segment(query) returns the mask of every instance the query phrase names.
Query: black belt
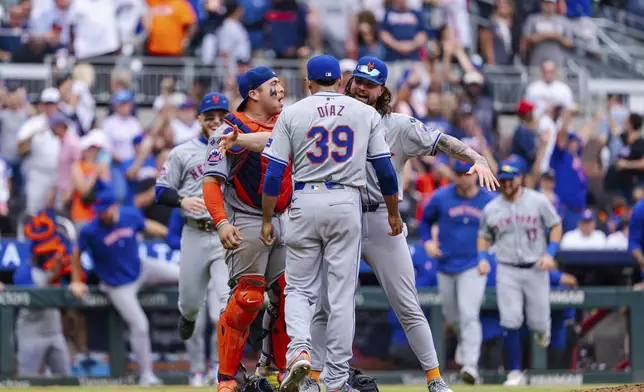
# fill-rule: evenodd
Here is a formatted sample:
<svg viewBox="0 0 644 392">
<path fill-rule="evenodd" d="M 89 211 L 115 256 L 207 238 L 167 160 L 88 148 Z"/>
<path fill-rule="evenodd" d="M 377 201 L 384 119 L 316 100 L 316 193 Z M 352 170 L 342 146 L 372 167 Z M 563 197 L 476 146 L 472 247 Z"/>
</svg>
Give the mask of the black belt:
<svg viewBox="0 0 644 392">
<path fill-rule="evenodd" d="M 216 231 L 216 226 L 214 221 L 207 219 L 203 219 L 185 218 L 185 224 L 190 227 L 192 227 L 205 232 L 211 233 Z"/>
<path fill-rule="evenodd" d="M 380 203 L 372 203 L 370 204 L 362 204 L 362 211 L 363 213 L 372 212 L 376 212 L 379 207 L 380 207 Z"/>
<path fill-rule="evenodd" d="M 342 189 L 344 189 L 344 185 L 338 183 L 326 182 L 322 184 L 329 190 Z M 298 191 L 303 190 L 304 190 L 307 183 L 300 182 L 296 182 L 298 183 L 295 183 L 294 190 Z M 321 186 L 319 185 L 323 183 L 308 183 L 312 186 L 310 187 Z"/>
<path fill-rule="evenodd" d="M 531 269 L 537 264 L 535 263 L 524 263 L 520 264 L 504 263 L 499 262 L 499 264 L 501 264 L 505 266 L 508 266 L 521 269 Z"/>
</svg>

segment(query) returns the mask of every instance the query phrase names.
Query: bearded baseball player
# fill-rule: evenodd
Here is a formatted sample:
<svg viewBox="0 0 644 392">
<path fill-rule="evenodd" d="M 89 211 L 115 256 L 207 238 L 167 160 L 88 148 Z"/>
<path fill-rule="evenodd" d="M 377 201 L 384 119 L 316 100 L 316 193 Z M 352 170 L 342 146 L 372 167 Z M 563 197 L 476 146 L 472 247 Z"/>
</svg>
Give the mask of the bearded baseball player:
<svg viewBox="0 0 644 392">
<path fill-rule="evenodd" d="M 329 286 L 326 290 L 329 306 L 329 317 L 326 338 L 328 352 L 326 385 L 328 391 L 339 392 L 357 391 L 347 384 L 355 326 L 354 299 L 357 280 L 362 232 L 360 188 L 366 185 L 365 165 L 368 159 L 373 166 L 386 207 L 387 227 L 375 228 L 394 237 L 402 233 L 403 223 L 398 212 L 398 183 L 385 139 L 380 116 L 373 108 L 336 92 L 342 81 L 339 62 L 333 56 L 323 55 L 311 58 L 307 65 L 308 86 L 312 96 L 290 106 L 281 115 L 262 154 L 270 160 L 266 173 L 262 196 L 264 219 L 261 235 L 262 240 L 268 247 L 274 243 L 276 230 L 272 221 L 284 172 L 292 159 L 295 185 L 294 199 L 288 213 L 286 272 L 286 321 L 290 342 L 287 355 L 289 370 L 280 387 L 280 392 L 296 392 L 311 383 L 303 384 L 310 371 L 312 305 L 320 296 L 322 281 L 325 277 Z"/>
<path fill-rule="evenodd" d="M 218 331 L 220 365 L 218 391 L 235 391 L 240 385 L 238 374 L 251 323 L 256 318 L 264 303 L 264 293 L 268 291 L 273 319 L 271 330 L 272 349 L 276 366 L 281 370 L 280 381 L 286 373 L 286 351 L 289 340 L 284 320 L 284 266 L 286 249 L 282 238 L 283 220 L 282 214 L 290 204 L 292 189 L 289 165 L 286 170 L 273 219 L 276 227 L 276 240 L 269 248 L 259 240 L 262 223 L 262 207 L 261 188 L 268 159 L 249 149 L 232 148 L 220 155 L 218 141 L 221 136 L 236 129 L 244 133 L 261 133 L 270 134 L 283 107 L 284 89 L 275 73 L 269 67 L 257 67 L 249 70 L 238 79 L 238 88 L 243 100 L 236 112 L 225 117 L 225 124 L 215 131 L 211 137 L 206 157 L 203 190 L 204 201 L 217 229 L 221 242 L 226 250 L 226 261 L 229 281 L 232 289 L 231 296 L 221 316 Z"/>
<path fill-rule="evenodd" d="M 480 225 L 477 242 L 479 274 L 486 275 L 490 270 L 490 265 L 487 259 L 490 246 L 495 245 L 497 265 L 496 288 L 501 327 L 505 329 L 504 344 L 509 373 L 504 385 L 511 386 L 523 385 L 527 382 L 521 365 L 521 353 L 520 330 L 523 324 L 525 315 L 528 328 L 533 332 L 538 343 L 547 348 L 550 342 L 551 318 L 549 297 L 550 287 L 549 271 L 557 268 L 554 259 L 562 234 L 562 225 L 560 217 L 550 201 L 544 194 L 522 186 L 522 171 L 507 160 L 500 165 L 498 176 L 501 186 L 501 194 L 487 204 L 480 219 Z"/>
<path fill-rule="evenodd" d="M 362 193 L 363 226 L 362 257 L 373 269 L 405 331 L 411 345 L 426 373 L 429 390 L 433 392 L 446 392 L 450 391 L 441 377 L 436 353 L 430 328 L 419 304 L 415 284 L 415 275 L 409 249 L 404 236 L 387 236 L 387 215 L 382 194 L 379 189 L 377 176 L 372 167 L 367 167 L 367 191 Z M 398 177 L 400 185 L 405 163 L 412 157 L 436 154 L 440 151 L 450 156 L 473 164 L 467 174 L 478 176 L 479 185 L 493 190 L 498 184 L 484 158 L 455 138 L 428 128 L 414 118 L 391 112 L 391 93 L 385 85 L 388 72 L 387 65 L 376 57 L 362 57 L 345 89 L 345 94 L 371 106 L 380 114 L 385 136 L 392 153 L 391 161 Z M 319 381 L 325 362 L 327 344 L 325 340 L 328 311 L 326 298 L 322 297 L 319 301 L 312 323 L 312 377 Z M 258 135 L 232 134 L 221 139 L 222 149 L 239 145 L 247 148 L 262 145 Z M 351 379 L 357 382 L 352 387 L 369 384 L 369 388 L 377 388 L 374 380 L 362 374 Z"/>
<path fill-rule="evenodd" d="M 181 207 L 184 223 L 181 235 L 179 291 L 179 308 L 181 315 L 178 328 L 181 339 L 188 341 L 193 335 L 199 312 L 203 307 L 210 281 L 212 281 L 210 300 L 211 316 L 216 326 L 221 311 L 225 306 L 229 295 L 228 274 L 224 259 L 224 250 L 216 232 L 216 227 L 207 210 L 202 195 L 202 182 L 204 171 L 204 158 L 207 154 L 209 137 L 223 122 L 224 117 L 228 114 L 229 101 L 223 94 L 212 92 L 205 95 L 200 102 L 198 120 L 202 129 L 201 135 L 172 149 L 157 179 L 156 188 L 157 203 L 173 207 Z M 212 353 L 213 373 L 217 373 L 217 351 Z M 213 348 L 217 348 L 216 335 L 213 339 Z M 188 347 L 192 348 L 194 342 L 188 342 Z M 204 371 L 197 369 L 196 376 Z"/>
</svg>

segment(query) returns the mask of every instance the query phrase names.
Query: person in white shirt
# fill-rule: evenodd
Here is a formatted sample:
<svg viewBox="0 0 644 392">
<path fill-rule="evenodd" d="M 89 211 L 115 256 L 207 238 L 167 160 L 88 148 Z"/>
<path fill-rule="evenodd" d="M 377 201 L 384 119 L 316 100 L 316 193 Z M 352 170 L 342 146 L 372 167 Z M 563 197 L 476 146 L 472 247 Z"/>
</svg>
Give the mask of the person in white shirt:
<svg viewBox="0 0 644 392">
<path fill-rule="evenodd" d="M 596 230 L 595 215 L 593 211 L 589 209 L 583 210 L 583 212 L 577 229 L 565 233 L 561 241 L 560 248 L 562 250 L 575 250 L 579 251 L 588 250 L 604 250 L 606 247 L 606 236 L 601 230 Z"/>
<path fill-rule="evenodd" d="M 70 46 L 77 60 L 116 53 L 121 46 L 116 18 L 117 14 L 116 6 L 114 0 L 74 0 L 69 9 L 68 19 L 70 26 L 70 34 L 71 38 Z"/>
<path fill-rule="evenodd" d="M 132 144 L 132 140 L 143 132 L 141 125 L 138 119 L 131 114 L 133 97 L 132 92 L 128 90 L 121 90 L 114 94 L 112 100 L 112 105 L 114 109 L 114 113 L 105 119 L 101 127 L 105 132 L 109 142 L 109 146 L 113 157 L 116 161 L 121 162 L 134 158 L 135 152 Z"/>
<path fill-rule="evenodd" d="M 619 230 L 609 235 L 608 236 L 606 242 L 606 249 L 610 250 L 623 251 L 628 250 L 628 239 L 629 231 L 628 233 L 629 219 L 627 218 L 621 218 L 618 226 Z"/>
<path fill-rule="evenodd" d="M 172 133 L 174 144 L 175 146 L 181 144 L 198 136 L 201 132 L 201 127 L 196 118 L 197 114 L 194 101 L 191 99 L 186 97 L 179 105 L 176 112 L 175 117 L 171 118 L 170 123 L 170 129 Z"/>
<path fill-rule="evenodd" d="M 224 20 L 221 26 L 216 33 L 217 55 L 226 62 L 227 70 L 228 75 L 237 76 L 237 64 L 241 62 L 249 62 L 251 58 L 251 44 L 249 36 L 241 21 L 243 17 L 243 9 L 240 4 L 227 2 L 227 10 L 224 16 Z M 212 59 L 207 59 L 208 64 L 212 63 Z M 204 57 L 208 51 L 204 50 Z M 206 45 L 205 39 L 203 44 Z"/>
<path fill-rule="evenodd" d="M 24 161 L 23 170 L 25 174 L 26 214 L 33 214 L 48 206 L 52 206 L 55 198 L 58 175 L 58 166 L 61 143 L 59 138 L 55 136 L 51 129 L 49 122 L 58 111 L 57 105 L 60 100 L 60 95 L 58 90 L 54 88 L 47 88 L 41 92 L 39 107 L 39 114 L 26 121 L 18 132 L 18 153 Z"/>
<path fill-rule="evenodd" d="M 560 106 L 567 110 L 575 110 L 575 104 L 571 88 L 563 82 L 556 79 L 558 71 L 557 67 L 553 61 L 544 61 L 541 67 L 542 79 L 534 81 L 528 85 L 526 92 L 526 99 L 535 104 L 535 116 L 539 117 L 548 110 Z"/>
</svg>

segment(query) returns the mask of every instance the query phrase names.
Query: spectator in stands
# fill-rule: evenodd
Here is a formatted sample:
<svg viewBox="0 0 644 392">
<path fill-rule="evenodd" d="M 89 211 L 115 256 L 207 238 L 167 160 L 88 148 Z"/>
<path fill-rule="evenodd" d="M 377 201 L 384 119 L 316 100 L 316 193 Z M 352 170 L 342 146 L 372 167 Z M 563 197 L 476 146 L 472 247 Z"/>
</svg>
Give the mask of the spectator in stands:
<svg viewBox="0 0 644 392">
<path fill-rule="evenodd" d="M 175 116 L 171 118 L 169 124 L 171 132 L 172 142 L 173 146 L 183 143 L 198 136 L 201 132 L 201 128 L 196 118 L 197 114 L 194 101 L 191 98 L 185 97 L 178 107 Z"/>
<path fill-rule="evenodd" d="M 31 18 L 30 23 L 31 33 L 36 36 L 41 37 L 45 37 L 49 34 L 55 33 L 59 35 L 58 42 L 60 48 L 69 48 L 71 40 L 70 29 L 69 10 L 72 0 L 55 0 L 48 2 L 48 6 L 43 8 L 43 12 L 39 16 Z"/>
<path fill-rule="evenodd" d="M 593 211 L 589 209 L 585 209 L 581 215 L 577 228 L 571 231 L 566 232 L 562 238 L 560 246 L 561 250 L 604 250 L 606 246 L 606 236 L 601 230 L 596 230 L 595 215 Z"/>
<path fill-rule="evenodd" d="M 624 131 L 621 136 L 623 146 L 620 150 L 615 166 L 614 173 L 615 179 L 622 194 L 628 200 L 632 200 L 632 193 L 635 186 L 644 182 L 644 139 L 641 134 L 643 119 L 641 115 L 636 113 L 631 113 L 624 126 Z M 612 174 L 610 171 L 607 175 L 607 179 Z"/>
<path fill-rule="evenodd" d="M 265 16 L 267 23 L 270 36 L 269 47 L 275 54 L 276 58 L 291 58 L 306 57 L 310 51 L 305 45 L 308 37 L 307 14 L 307 8 L 303 5 L 298 3 L 294 0 L 272 0 Z"/>
<path fill-rule="evenodd" d="M 69 9 L 68 16 L 68 20 L 70 31 L 70 35 L 69 50 L 77 60 L 88 60 L 95 57 L 114 54 L 118 52 L 121 46 L 117 22 L 117 3 L 112 0 L 92 0 L 91 2 L 85 1 L 74 1 Z"/>
<path fill-rule="evenodd" d="M 113 99 L 115 94 L 123 90 L 127 90 L 134 94 L 132 88 L 132 73 L 129 69 L 121 67 L 116 67 L 111 70 L 110 75 L 110 86 L 111 98 Z M 133 101 L 131 101 L 132 107 L 131 114 L 135 116 L 137 112 L 136 103 Z M 109 114 L 111 116 L 114 112 L 114 108 L 111 104 L 108 108 Z"/>
<path fill-rule="evenodd" d="M 385 47 L 384 61 L 420 60 L 420 49 L 425 47 L 428 38 L 427 34 L 427 30 L 420 12 L 412 10 L 406 5 L 406 0 L 391 0 L 391 7 L 387 7 L 380 28 L 380 39 Z"/>
<path fill-rule="evenodd" d="M 516 111 L 520 122 L 513 135 L 512 140 L 511 154 L 515 154 L 522 158 L 527 164 L 526 172 L 532 171 L 532 166 L 537 158 L 538 136 L 536 128 L 536 120 L 533 114 L 535 107 L 529 100 L 522 100 L 518 103 Z"/>
<path fill-rule="evenodd" d="M 620 218 L 618 224 L 618 230 L 608 236 L 606 242 L 606 250 L 624 251 L 628 250 L 629 224 L 629 218 Z"/>
<path fill-rule="evenodd" d="M 311 27 L 321 30 L 318 35 L 321 40 L 313 45 L 313 49 L 319 52 L 330 54 L 338 58 L 342 58 L 347 57 L 354 58 L 358 55 L 357 48 L 356 34 L 358 22 L 358 15 L 359 10 L 357 2 L 342 0 L 308 0 L 308 4 L 315 17 L 316 25 Z"/>
<path fill-rule="evenodd" d="M 126 176 L 128 188 L 128 195 L 124 203 L 127 205 L 133 205 L 140 207 L 136 202 L 136 196 L 139 191 L 139 183 L 144 180 L 155 178 L 158 173 L 156 161 L 153 152 L 155 145 L 155 137 L 149 136 L 138 135 L 131 141 L 134 148 L 134 154 L 133 158 L 123 161 L 121 165 L 122 169 Z"/>
<path fill-rule="evenodd" d="M 563 82 L 556 79 L 558 72 L 557 65 L 552 61 L 544 61 L 541 65 L 541 72 L 542 78 L 533 82 L 528 85 L 525 98 L 534 104 L 536 110 L 535 114 L 537 118 L 548 110 L 551 110 L 560 105 L 569 112 L 575 109 L 575 104 L 572 91 L 568 85 Z"/>
<path fill-rule="evenodd" d="M 440 5 L 445 10 L 446 18 L 446 27 L 450 30 L 451 40 L 456 47 L 460 48 L 466 52 L 469 52 L 472 47 L 472 34 L 468 11 L 468 0 L 453 0 L 445 2 L 441 1 Z"/>
<path fill-rule="evenodd" d="M 560 117 L 563 110 L 561 106 L 553 108 L 549 107 L 541 113 L 537 120 L 537 129 L 543 149 L 537 158 L 539 161 L 539 167 L 535 168 L 537 171 L 533 170 L 534 174 L 545 173 L 550 170 L 550 160 L 556 143 L 557 135 L 557 126 L 556 121 L 560 119 L 555 117 L 556 115 Z"/>
<path fill-rule="evenodd" d="M 538 190 L 546 196 L 552 203 L 557 211 L 561 213 L 561 203 L 559 198 L 555 192 L 555 184 L 556 174 L 554 170 L 551 169 L 541 175 L 539 183 Z"/>
<path fill-rule="evenodd" d="M 11 60 L 13 53 L 17 51 L 24 42 L 23 42 L 27 37 L 27 32 L 29 28 L 28 23 L 29 15 L 25 8 L 24 4 L 27 0 L 23 0 L 9 6 L 6 15 L 0 22 L 0 28 L 2 28 L 2 34 L 0 37 L 0 60 L 5 61 Z"/>
<path fill-rule="evenodd" d="M 71 100 L 71 105 L 74 109 L 75 114 L 79 125 L 79 135 L 85 135 L 94 127 L 96 119 L 96 102 L 91 92 L 93 86 L 95 81 L 95 74 L 94 69 L 89 63 L 82 63 L 75 66 L 72 73 Z"/>
<path fill-rule="evenodd" d="M 606 113 L 602 114 L 598 124 L 597 135 L 600 145 L 604 147 L 607 155 L 602 163 L 605 168 L 614 165 L 619 156 L 619 151 L 623 145 L 620 137 L 630 113 L 629 109 L 622 102 L 623 97 L 616 94 L 607 94 L 607 104 Z"/>
<path fill-rule="evenodd" d="M 474 114 L 485 135 L 491 140 L 497 141 L 498 133 L 498 120 L 496 111 L 492 99 L 484 94 L 484 80 L 483 75 L 477 72 L 466 72 L 463 78 L 464 96 L 464 100 L 472 105 Z"/>
<path fill-rule="evenodd" d="M 117 3 L 116 20 L 118 34 L 122 49 L 122 53 L 126 55 L 129 53 L 128 47 L 139 47 L 143 38 L 144 39 L 149 27 L 149 12 L 147 4 L 145 0 L 124 0 Z"/>
<path fill-rule="evenodd" d="M 83 226 L 95 217 L 95 212 L 92 208 L 94 201 L 96 184 L 99 180 L 109 184 L 110 176 L 110 156 L 107 151 L 108 145 L 106 137 L 102 130 L 96 129 L 89 132 L 86 136 L 82 137 L 80 142 L 81 150 L 81 159 L 73 164 L 71 171 L 72 189 L 72 196 L 70 217 L 76 228 L 78 233 Z"/>
<path fill-rule="evenodd" d="M 150 24 L 147 48 L 147 54 L 155 56 L 182 56 L 187 48 L 189 47 L 190 41 L 195 35 L 197 30 L 197 21 L 196 16 L 192 8 L 188 2 L 181 0 L 147 0 L 150 10 Z"/>
<path fill-rule="evenodd" d="M 62 47 L 62 23 L 54 23 L 50 20 L 40 22 L 41 17 L 37 18 L 33 18 L 28 22 L 30 11 L 30 1 L 24 0 L 10 7 L 10 17 L 12 17 L 7 28 L 11 28 L 12 33 L 5 43 L 11 47 L 11 54 L 3 53 L 3 60 L 10 60 L 15 63 L 42 63 L 46 55 L 52 54 Z M 35 26 L 34 21 L 39 21 Z"/>
<path fill-rule="evenodd" d="M 57 211 L 66 216 L 69 205 L 72 201 L 73 185 L 72 187 L 71 173 L 73 164 L 79 160 L 81 152 L 80 139 L 74 131 L 69 129 L 69 119 L 60 112 L 54 115 L 50 120 L 50 127 L 55 136 L 59 138 L 61 147 L 59 156 L 58 169 L 58 173 L 57 194 L 55 206 Z"/>
<path fill-rule="evenodd" d="M 566 10 L 566 14 L 571 24 L 574 33 L 575 45 L 582 48 L 591 53 L 597 53 L 599 49 L 599 43 L 597 33 L 597 26 L 593 20 L 593 16 L 594 12 L 592 7 L 591 0 L 565 0 L 564 5 Z"/>
<path fill-rule="evenodd" d="M 101 127 L 106 134 L 112 155 L 115 161 L 121 162 L 134 158 L 134 148 L 131 141 L 143 132 L 139 119 L 131 114 L 132 110 L 132 102 L 133 98 L 132 93 L 128 90 L 121 90 L 114 95 L 111 102 L 114 109 L 114 113 L 105 119 Z"/>
<path fill-rule="evenodd" d="M 357 63 L 355 60 L 346 58 L 340 61 L 340 66 L 342 74 L 342 84 L 341 88 L 339 92 L 344 94 L 344 90 L 349 80 L 351 79 L 353 71 L 356 69 Z M 282 82 L 286 78 L 279 78 Z"/>
<path fill-rule="evenodd" d="M 496 10 L 491 19 L 490 23 L 482 29 L 480 31 L 481 52 L 487 64 L 491 65 L 506 66 L 514 65 L 515 52 L 513 48 L 513 39 L 512 32 L 514 13 L 513 7 L 508 0 L 496 0 Z"/>
<path fill-rule="evenodd" d="M 485 134 L 474 114 L 472 104 L 465 103 L 460 106 L 455 124 L 456 126 L 452 128 L 452 136 L 456 137 L 473 149 L 485 157 L 494 172 L 496 169 L 496 162 L 491 147 L 491 135 Z"/>
<path fill-rule="evenodd" d="M 378 25 L 374 15 L 370 10 L 364 10 L 358 16 L 357 38 L 358 50 L 358 58 L 369 56 L 381 58 L 384 57 L 384 49 L 380 41 L 379 36 Z"/>
<path fill-rule="evenodd" d="M 47 88 L 40 94 L 39 109 L 39 114 L 27 120 L 18 132 L 18 152 L 22 159 L 25 166 L 26 180 L 26 214 L 33 214 L 47 207 L 52 207 L 56 193 L 56 183 L 57 179 L 60 148 L 60 141 L 51 130 L 49 122 L 58 111 L 57 106 L 61 96 L 56 88 Z"/>
<path fill-rule="evenodd" d="M 424 120 L 425 124 L 429 127 L 433 129 L 437 129 L 444 133 L 451 134 L 451 125 L 445 116 L 444 117 L 443 109 L 441 106 L 441 100 L 442 98 L 441 93 L 434 91 L 430 91 L 427 96 L 426 104 L 427 106 L 427 114 Z"/>
<path fill-rule="evenodd" d="M 12 182 L 13 196 L 20 196 L 23 183 L 22 180 L 20 164 L 20 157 L 18 153 L 18 135 L 21 128 L 28 118 L 28 102 L 26 96 L 26 91 L 24 87 L 9 88 L 5 99 L 1 102 L 3 107 L 0 111 L 0 155 L 8 164 L 12 174 Z"/>
<path fill-rule="evenodd" d="M 573 46 L 573 32 L 569 22 L 564 16 L 557 14 L 557 0 L 541 0 L 541 13 L 529 16 L 525 23 L 523 31 L 526 52 L 523 54 L 528 56 L 530 66 L 538 66 L 547 60 L 552 60 L 560 69 L 564 64 L 567 50 Z"/>
<path fill-rule="evenodd" d="M 237 65 L 240 63 L 248 63 L 251 59 L 251 46 L 249 36 L 241 22 L 244 11 L 242 7 L 234 0 L 228 0 L 226 3 L 226 11 L 224 14 L 224 20 L 221 26 L 217 31 L 217 36 L 218 56 L 226 64 L 228 75 L 235 77 L 238 75 Z"/>
<path fill-rule="evenodd" d="M 265 26 L 266 22 L 265 18 L 265 14 L 269 6 L 270 0 L 240 0 L 240 3 L 244 10 L 242 22 L 249 36 L 251 45 L 253 52 L 264 48 L 265 40 Z"/>
<path fill-rule="evenodd" d="M 584 168 L 582 164 L 582 155 L 584 146 L 588 136 L 584 131 L 579 136 L 572 132 L 564 128 L 560 128 L 550 161 L 550 166 L 555 172 L 555 192 L 561 201 L 562 221 L 564 232 L 570 231 L 575 229 L 583 213 L 586 209 L 586 200 L 588 183 Z"/>
<path fill-rule="evenodd" d="M 407 69 L 403 71 L 400 79 L 397 84 L 397 92 L 394 99 L 393 106 L 395 112 L 405 114 L 418 119 L 422 119 L 426 116 L 425 107 L 418 101 L 414 95 L 414 90 L 420 87 L 421 80 L 419 74 L 415 70 Z"/>
</svg>

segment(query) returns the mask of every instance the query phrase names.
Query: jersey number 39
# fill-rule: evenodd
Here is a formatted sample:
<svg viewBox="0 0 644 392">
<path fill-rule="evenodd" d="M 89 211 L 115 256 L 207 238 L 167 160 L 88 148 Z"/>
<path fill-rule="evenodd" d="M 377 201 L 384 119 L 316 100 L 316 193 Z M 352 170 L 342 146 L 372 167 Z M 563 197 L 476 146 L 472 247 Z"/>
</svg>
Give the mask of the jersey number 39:
<svg viewBox="0 0 644 392">
<path fill-rule="evenodd" d="M 307 140 L 315 139 L 315 150 L 306 154 L 309 161 L 313 164 L 323 164 L 331 157 L 336 163 L 343 163 L 349 160 L 353 156 L 354 142 L 354 132 L 348 125 L 338 125 L 331 132 L 324 127 L 320 126 L 312 127 L 307 133 Z"/>
</svg>

